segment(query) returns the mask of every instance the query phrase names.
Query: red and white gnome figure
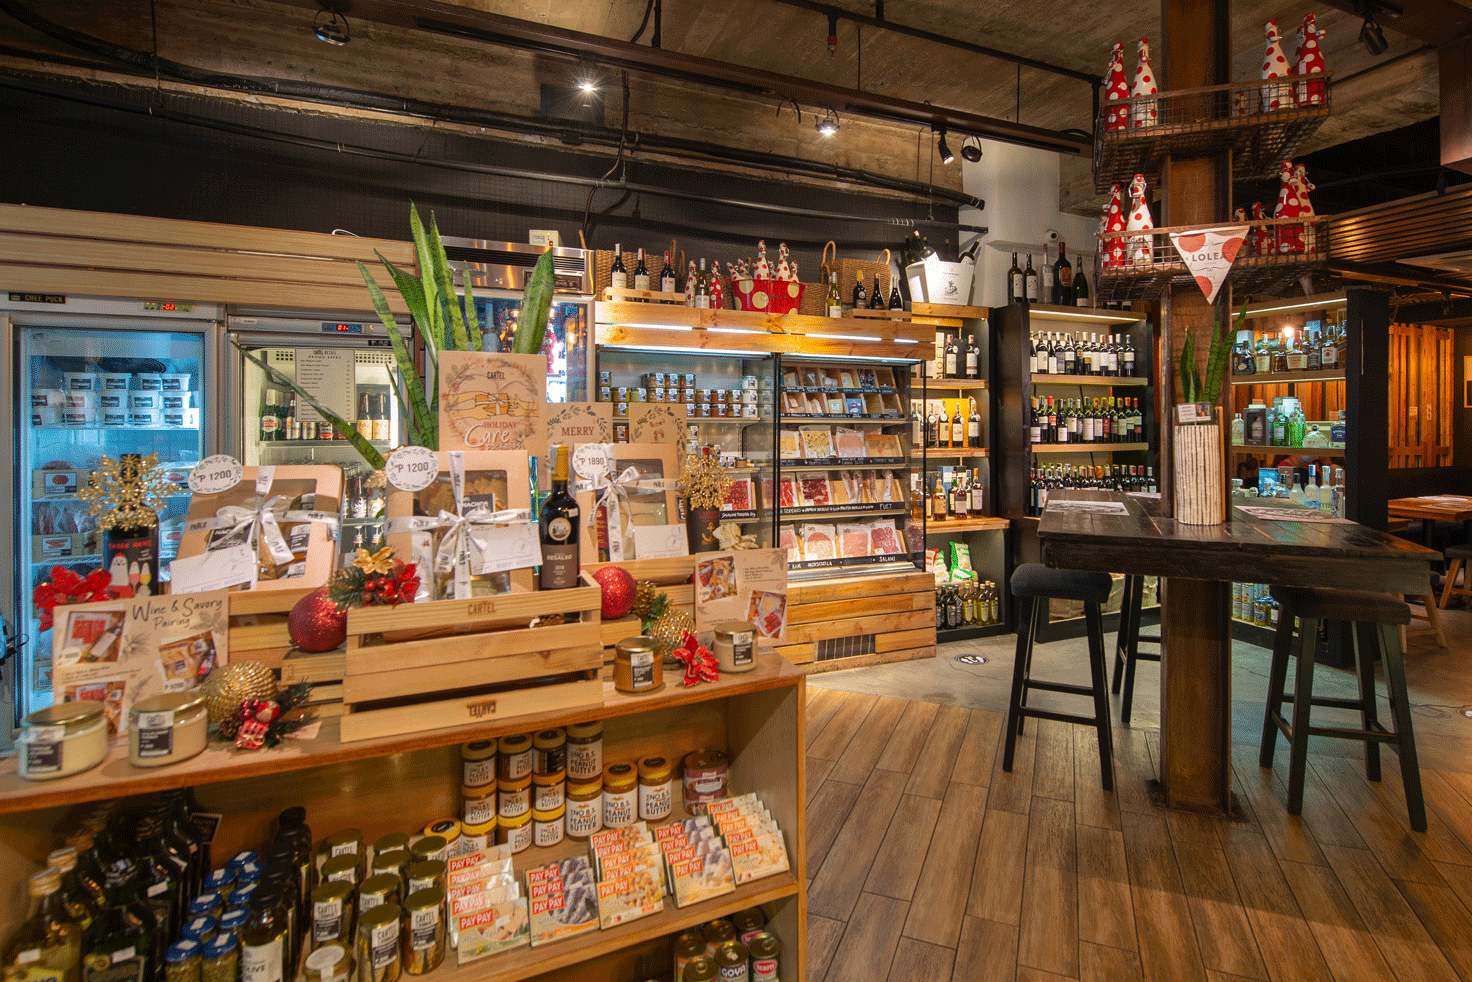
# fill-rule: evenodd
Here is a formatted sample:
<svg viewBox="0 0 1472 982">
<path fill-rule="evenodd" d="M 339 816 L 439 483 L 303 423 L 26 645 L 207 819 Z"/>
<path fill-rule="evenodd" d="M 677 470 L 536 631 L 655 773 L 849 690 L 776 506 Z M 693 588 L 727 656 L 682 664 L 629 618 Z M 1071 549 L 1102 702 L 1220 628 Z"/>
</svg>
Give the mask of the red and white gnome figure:
<svg viewBox="0 0 1472 982">
<path fill-rule="evenodd" d="M 1299 206 L 1298 217 L 1313 219 L 1315 212 L 1308 193 L 1316 188 L 1307 178 L 1304 166 L 1300 164 L 1294 167 L 1293 185 Z M 1315 231 L 1311 220 L 1300 227 L 1303 234 L 1303 250 L 1310 253 L 1317 251 Z"/>
<path fill-rule="evenodd" d="M 1326 66 L 1320 47 L 1320 42 L 1327 35 L 1317 28 L 1315 15 L 1311 11 L 1305 15 L 1303 23 L 1298 29 L 1299 44 L 1296 56 L 1295 74 L 1305 76 L 1326 72 Z M 1322 78 L 1310 81 L 1300 81 L 1295 86 L 1295 102 L 1298 107 L 1320 106 L 1324 101 L 1325 84 Z"/>
<path fill-rule="evenodd" d="M 1126 232 L 1146 232 L 1154 229 L 1153 218 L 1145 200 L 1146 182 L 1143 175 L 1137 173 L 1130 184 L 1131 204 L 1126 227 Z M 1152 235 L 1136 235 L 1129 237 L 1129 264 L 1136 266 L 1149 266 L 1153 262 L 1152 249 Z"/>
<path fill-rule="evenodd" d="M 1263 256 L 1271 255 L 1276 251 L 1274 245 L 1274 236 L 1272 228 L 1262 223 L 1268 220 L 1261 202 L 1252 202 L 1252 219 L 1256 224 L 1253 229 L 1252 235 L 1255 254 Z"/>
<path fill-rule="evenodd" d="M 1130 90 L 1123 66 L 1123 42 L 1114 42 L 1109 63 L 1104 77 L 1106 110 L 1105 111 L 1105 131 L 1116 131 L 1128 128 L 1128 108 L 1110 104 L 1130 98 Z"/>
<path fill-rule="evenodd" d="M 1104 216 L 1100 219 L 1103 230 L 1107 235 L 1103 245 L 1105 251 L 1104 266 L 1111 268 L 1117 268 L 1126 265 L 1126 250 L 1125 239 L 1122 234 L 1126 229 L 1126 222 L 1121 200 L 1121 188 L 1117 183 L 1112 186 L 1111 198 L 1105 209 Z"/>
<path fill-rule="evenodd" d="M 1294 174 L 1292 161 L 1282 161 L 1280 165 L 1280 188 L 1273 218 L 1278 219 L 1288 219 L 1298 217 L 1301 210 L 1301 202 L 1299 193 L 1293 182 Z M 1300 225 L 1282 224 L 1274 227 L 1277 252 L 1281 254 L 1296 253 L 1304 251 Z"/>
<path fill-rule="evenodd" d="M 1290 76 L 1291 69 L 1284 54 L 1276 21 L 1269 19 L 1264 26 L 1266 45 L 1261 78 L 1267 84 L 1261 85 L 1261 111 L 1265 113 L 1279 109 L 1287 90 L 1284 84 L 1275 80 Z"/>
<path fill-rule="evenodd" d="M 1137 65 L 1130 93 L 1132 97 L 1155 95 L 1158 91 L 1150 60 L 1148 38 L 1141 38 L 1138 43 Z M 1143 128 L 1157 125 L 1157 110 L 1155 101 L 1150 100 L 1133 104 L 1131 108 L 1131 120 L 1134 128 Z"/>
</svg>

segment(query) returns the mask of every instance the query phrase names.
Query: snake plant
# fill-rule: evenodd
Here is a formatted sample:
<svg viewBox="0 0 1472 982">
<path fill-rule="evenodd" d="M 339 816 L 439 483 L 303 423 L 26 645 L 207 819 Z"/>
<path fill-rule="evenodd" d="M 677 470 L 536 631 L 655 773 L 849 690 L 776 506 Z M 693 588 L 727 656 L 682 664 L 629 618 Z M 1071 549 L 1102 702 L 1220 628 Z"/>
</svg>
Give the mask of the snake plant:
<svg viewBox="0 0 1472 982">
<path fill-rule="evenodd" d="M 1197 366 L 1194 333 L 1188 328 L 1183 344 L 1179 371 L 1181 388 L 1180 403 L 1199 403 L 1214 404 L 1218 398 L 1222 378 L 1226 370 L 1234 338 L 1246 315 L 1247 304 L 1245 302 L 1229 331 L 1224 331 L 1221 313 L 1224 303 L 1215 305 L 1215 315 L 1207 361 L 1207 372 L 1204 382 Z"/>
<path fill-rule="evenodd" d="M 411 275 L 377 253 L 425 340 L 427 378 L 421 378 L 415 370 L 412 354 L 399 331 L 385 295 L 364 263 L 357 263 L 373 304 L 392 344 L 398 370 L 395 396 L 407 428 L 407 443 L 436 449 L 440 446 L 437 395 L 440 351 L 480 351 L 483 343 L 471 282 L 465 279 L 463 304 L 455 292 L 454 279 L 433 213 L 426 233 L 416 207 L 410 202 L 410 226 L 416 250 L 419 276 Z M 553 257 L 549 249 L 540 256 L 526 284 L 512 353 L 535 354 L 541 350 L 554 287 Z M 243 357 L 257 365 L 273 384 L 289 388 L 321 414 L 343 438 L 350 442 L 372 469 L 381 469 L 386 461 L 382 453 L 358 432 L 352 422 L 333 413 L 293 380 L 267 365 L 265 361 L 240 347 Z"/>
</svg>

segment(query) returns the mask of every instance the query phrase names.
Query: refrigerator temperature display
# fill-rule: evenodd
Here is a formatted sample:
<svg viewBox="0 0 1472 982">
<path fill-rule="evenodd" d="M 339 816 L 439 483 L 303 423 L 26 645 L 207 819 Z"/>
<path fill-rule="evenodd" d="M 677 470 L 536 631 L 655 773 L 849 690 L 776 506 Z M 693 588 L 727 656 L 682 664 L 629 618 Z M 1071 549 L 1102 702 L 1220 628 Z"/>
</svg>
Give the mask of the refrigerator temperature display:
<svg viewBox="0 0 1472 982">
<path fill-rule="evenodd" d="M 325 333 L 352 334 L 360 334 L 364 333 L 364 325 L 361 323 L 339 323 L 321 322 L 321 331 Z"/>
</svg>

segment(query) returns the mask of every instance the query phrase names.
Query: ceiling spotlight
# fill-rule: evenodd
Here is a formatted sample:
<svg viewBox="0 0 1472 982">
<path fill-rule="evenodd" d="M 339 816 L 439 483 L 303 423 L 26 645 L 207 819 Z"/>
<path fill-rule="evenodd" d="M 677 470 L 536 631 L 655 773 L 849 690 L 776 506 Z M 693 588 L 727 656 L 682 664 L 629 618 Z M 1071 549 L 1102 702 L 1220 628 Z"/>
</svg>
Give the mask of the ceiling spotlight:
<svg viewBox="0 0 1472 982">
<path fill-rule="evenodd" d="M 817 132 L 825 136 L 832 136 L 838 133 L 840 128 L 839 121 L 835 111 L 830 106 L 823 117 L 817 120 L 815 127 Z"/>
<path fill-rule="evenodd" d="M 1363 23 L 1357 39 L 1372 56 L 1379 56 L 1387 50 L 1389 45 L 1380 26 L 1374 20 L 1372 16 L 1367 15 Z"/>
<path fill-rule="evenodd" d="M 313 32 L 315 37 L 323 42 L 339 46 L 346 45 L 350 40 L 350 32 L 347 20 L 335 10 L 324 8 L 318 12 L 315 19 Z"/>
<path fill-rule="evenodd" d="M 955 156 L 948 146 L 946 140 L 946 130 L 942 127 L 935 131 L 939 137 L 937 147 L 940 158 L 944 164 L 948 165 L 954 162 Z"/>
<path fill-rule="evenodd" d="M 975 136 L 967 136 L 963 141 L 963 145 L 960 154 L 964 161 L 974 163 L 979 162 L 982 158 L 982 149 L 979 139 Z"/>
</svg>

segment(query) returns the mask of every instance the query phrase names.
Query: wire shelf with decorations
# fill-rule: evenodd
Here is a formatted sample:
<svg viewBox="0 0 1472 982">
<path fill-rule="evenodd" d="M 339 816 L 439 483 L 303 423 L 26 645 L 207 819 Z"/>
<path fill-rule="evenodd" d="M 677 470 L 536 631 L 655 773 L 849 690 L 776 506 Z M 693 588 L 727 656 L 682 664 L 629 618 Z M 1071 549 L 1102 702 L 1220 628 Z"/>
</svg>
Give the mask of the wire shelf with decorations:
<svg viewBox="0 0 1472 982">
<path fill-rule="evenodd" d="M 1282 160 L 1292 158 L 1329 115 L 1331 106 L 1331 72 L 1264 80 L 1246 80 L 1222 85 L 1166 92 L 1101 103 L 1095 129 L 1094 162 L 1094 190 L 1105 193 L 1115 184 L 1127 187 L 1134 174 L 1143 174 L 1155 184 L 1166 158 L 1200 157 L 1231 149 L 1233 176 L 1236 180 L 1271 177 Z"/>
<path fill-rule="evenodd" d="M 1170 238 L 1172 233 L 1215 230 L 1248 225 L 1247 236 L 1227 277 L 1237 297 L 1276 295 L 1308 273 L 1325 267 L 1329 257 L 1329 216 L 1306 216 L 1199 226 L 1162 227 L 1149 230 L 1100 233 L 1095 265 L 1096 302 L 1147 301 L 1157 298 L 1167 286 L 1190 283 L 1194 279 Z M 1117 243 L 1124 259 L 1116 265 L 1108 260 Z"/>
</svg>

